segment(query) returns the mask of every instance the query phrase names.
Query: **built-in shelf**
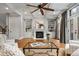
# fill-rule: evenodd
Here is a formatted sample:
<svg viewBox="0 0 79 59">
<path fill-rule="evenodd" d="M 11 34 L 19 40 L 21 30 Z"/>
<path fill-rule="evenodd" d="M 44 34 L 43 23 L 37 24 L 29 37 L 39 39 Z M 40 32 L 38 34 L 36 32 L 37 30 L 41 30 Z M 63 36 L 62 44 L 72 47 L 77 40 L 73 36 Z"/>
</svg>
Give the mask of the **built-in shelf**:
<svg viewBox="0 0 79 59">
<path fill-rule="evenodd" d="M 51 20 L 48 20 L 48 31 L 52 32 L 53 31 L 55 30 L 55 21 L 53 19 L 49 19 Z"/>
</svg>

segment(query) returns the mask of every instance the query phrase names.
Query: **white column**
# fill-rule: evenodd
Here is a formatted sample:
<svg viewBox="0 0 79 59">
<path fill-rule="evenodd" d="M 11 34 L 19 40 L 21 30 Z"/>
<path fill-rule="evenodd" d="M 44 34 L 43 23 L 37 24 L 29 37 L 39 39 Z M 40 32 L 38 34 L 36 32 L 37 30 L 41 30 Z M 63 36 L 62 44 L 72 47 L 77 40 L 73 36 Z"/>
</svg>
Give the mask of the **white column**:
<svg viewBox="0 0 79 59">
<path fill-rule="evenodd" d="M 24 22 L 22 14 L 21 16 L 21 21 L 20 19 L 21 23 L 21 29 L 20 38 L 23 38 L 24 36 Z"/>
</svg>

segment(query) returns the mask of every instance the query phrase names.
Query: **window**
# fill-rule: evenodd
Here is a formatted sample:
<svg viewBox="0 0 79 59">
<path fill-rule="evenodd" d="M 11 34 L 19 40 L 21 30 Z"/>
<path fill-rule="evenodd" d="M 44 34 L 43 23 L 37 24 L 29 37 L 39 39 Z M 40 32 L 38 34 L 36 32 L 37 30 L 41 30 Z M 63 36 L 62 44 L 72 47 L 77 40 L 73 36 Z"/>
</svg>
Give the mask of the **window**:
<svg viewBox="0 0 79 59">
<path fill-rule="evenodd" d="M 73 39 L 73 19 L 71 19 L 70 22 L 70 37 L 72 41 Z"/>
<path fill-rule="evenodd" d="M 70 10 L 70 15 L 71 17 L 74 13 L 75 14 L 79 12 L 79 6 L 78 6 L 74 7 L 74 8 Z"/>
</svg>

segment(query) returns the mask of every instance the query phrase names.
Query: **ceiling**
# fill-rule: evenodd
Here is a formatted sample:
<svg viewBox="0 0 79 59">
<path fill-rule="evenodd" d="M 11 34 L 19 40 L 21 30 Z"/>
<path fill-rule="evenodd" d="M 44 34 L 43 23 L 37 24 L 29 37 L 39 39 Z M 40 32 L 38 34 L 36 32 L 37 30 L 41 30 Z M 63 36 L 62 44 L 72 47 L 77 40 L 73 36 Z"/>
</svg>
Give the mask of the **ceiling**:
<svg viewBox="0 0 79 59">
<path fill-rule="evenodd" d="M 32 11 L 38 8 L 25 6 L 28 4 L 26 3 L 5 3 L 7 4 L 3 3 L 0 3 L 0 14 L 5 13 L 10 13 L 12 15 L 20 15 L 18 14 L 24 15 L 22 16 L 26 19 L 27 18 L 40 18 L 44 17 L 50 19 L 55 19 L 59 14 L 67 9 L 72 5 L 74 4 L 70 3 L 72 4 L 68 3 L 49 3 L 44 7 L 46 7 L 56 10 L 54 11 L 48 11 L 44 10 L 45 14 L 46 15 L 41 15 L 41 14 L 39 10 L 31 14 Z M 40 4 L 38 3 L 28 3 L 31 5 L 35 5 L 36 6 Z M 7 10 L 4 8 L 8 7 L 10 9 Z"/>
<path fill-rule="evenodd" d="M 11 16 L 18 16 L 20 14 L 18 14 L 13 10 L 6 4 L 4 3 L 0 3 L 0 15 L 9 14 Z"/>
</svg>

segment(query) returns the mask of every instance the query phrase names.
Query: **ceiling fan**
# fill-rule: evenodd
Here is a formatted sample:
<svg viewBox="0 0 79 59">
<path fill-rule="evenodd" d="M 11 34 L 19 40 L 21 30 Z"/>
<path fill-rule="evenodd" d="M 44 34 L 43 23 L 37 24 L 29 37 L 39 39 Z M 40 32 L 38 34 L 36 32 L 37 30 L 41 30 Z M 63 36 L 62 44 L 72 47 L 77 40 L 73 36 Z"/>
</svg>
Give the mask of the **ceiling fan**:
<svg viewBox="0 0 79 59">
<path fill-rule="evenodd" d="M 31 12 L 32 13 L 33 13 L 38 10 L 40 10 L 41 14 L 44 15 L 44 11 L 42 10 L 54 11 L 54 9 L 46 8 L 45 6 L 49 3 L 43 3 L 37 6 L 27 4 L 26 6 L 34 7 L 38 8 Z"/>
</svg>

